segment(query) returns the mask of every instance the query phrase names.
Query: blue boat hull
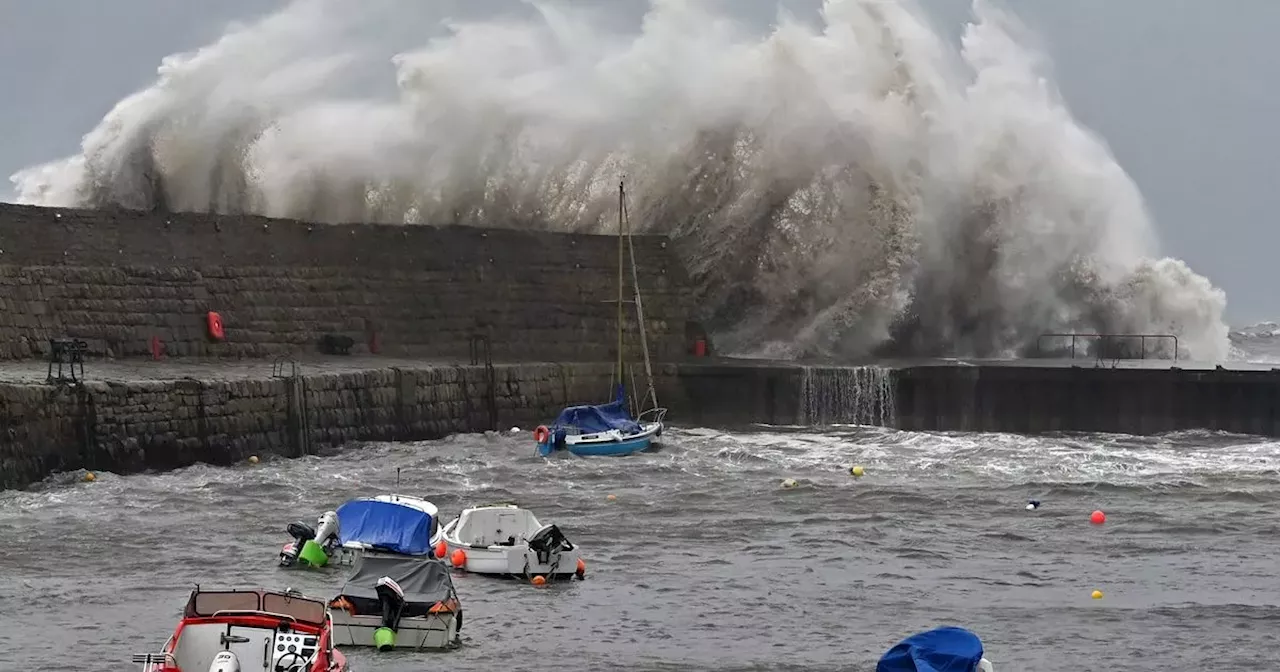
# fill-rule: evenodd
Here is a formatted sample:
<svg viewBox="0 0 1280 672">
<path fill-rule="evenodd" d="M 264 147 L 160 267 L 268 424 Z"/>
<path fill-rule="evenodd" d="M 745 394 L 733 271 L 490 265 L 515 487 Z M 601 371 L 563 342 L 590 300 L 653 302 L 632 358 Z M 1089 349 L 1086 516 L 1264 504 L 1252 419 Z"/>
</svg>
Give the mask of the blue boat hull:
<svg viewBox="0 0 1280 672">
<path fill-rule="evenodd" d="M 609 456 L 626 455 L 644 450 L 650 447 L 652 441 L 651 437 L 643 437 L 635 439 L 604 443 L 579 444 L 567 446 L 567 450 L 577 456 Z"/>
<path fill-rule="evenodd" d="M 582 442 L 566 442 L 561 448 L 577 456 L 615 456 L 628 455 L 648 449 L 662 432 L 661 423 L 648 427 L 642 434 L 627 437 L 620 440 L 606 441 L 593 440 Z M 545 441 L 537 444 L 538 451 L 541 456 L 548 456 L 558 448 L 552 443 L 556 441 L 554 432 Z"/>
<path fill-rule="evenodd" d="M 570 406 L 563 410 L 551 427 L 539 426 L 534 433 L 538 454 L 545 457 L 557 450 L 567 450 L 576 456 L 610 456 L 627 455 L 647 449 L 662 432 L 665 409 L 655 408 L 640 415 L 651 416 L 648 421 L 633 420 L 625 405 L 625 387 L 620 384 L 616 387 L 615 399 L 607 404 Z"/>
</svg>

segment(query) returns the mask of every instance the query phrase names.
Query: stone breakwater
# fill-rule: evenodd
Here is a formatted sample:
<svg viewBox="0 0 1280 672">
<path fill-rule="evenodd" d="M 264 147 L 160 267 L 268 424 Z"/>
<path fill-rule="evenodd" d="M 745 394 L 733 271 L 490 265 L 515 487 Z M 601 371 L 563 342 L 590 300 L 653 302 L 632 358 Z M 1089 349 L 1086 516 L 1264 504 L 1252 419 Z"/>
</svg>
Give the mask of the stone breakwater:
<svg viewBox="0 0 1280 672">
<path fill-rule="evenodd" d="M 527 430 L 553 419 L 566 404 L 602 402 L 611 393 L 611 363 L 471 364 L 365 356 L 337 357 L 280 366 L 261 361 L 91 361 L 82 384 L 45 384 L 46 365 L 33 361 L 0 364 L 0 488 L 22 487 L 56 472 L 85 468 L 123 473 L 201 463 L 226 464 L 253 455 L 300 456 L 341 444 L 432 439 L 465 432 Z M 897 362 L 887 366 L 852 366 L 692 359 L 655 365 L 655 382 L 661 403 L 672 410 L 667 422 L 684 426 L 739 427 L 760 423 L 774 425 L 864 424 L 918 431 L 1014 432 L 1107 432 L 1149 434 L 1195 429 L 1280 436 L 1280 371 L 1260 366 L 1226 370 L 1215 366 L 1150 362 L 1108 366 L 1067 361 L 1023 362 Z M 643 382 L 643 370 L 636 365 L 627 377 Z"/>
<path fill-rule="evenodd" d="M 296 377 L 288 367 L 274 378 L 271 364 L 221 365 L 221 377 L 182 377 L 181 367 L 160 371 L 167 379 L 145 379 L 120 366 L 80 385 L 42 385 L 20 380 L 0 385 L 0 488 L 23 487 L 54 472 L 87 469 L 124 473 L 184 466 L 199 462 L 226 464 L 254 455 L 301 456 L 330 446 L 365 441 L 398 441 L 432 439 L 463 432 L 505 431 L 516 425 L 525 431 L 550 420 L 568 403 L 597 403 L 608 395 L 612 367 L 608 364 L 534 364 L 479 366 L 390 361 L 364 369 L 329 364 L 301 365 Z M 658 385 L 671 392 L 675 367 L 666 364 L 655 371 Z"/>
<path fill-rule="evenodd" d="M 616 350 L 617 246 L 616 237 L 454 226 L 326 225 L 262 218 L 190 214 L 52 209 L 0 204 L 0 361 L 45 357 L 52 338 L 84 339 L 91 355 L 149 357 L 156 342 L 167 357 L 258 358 L 314 354 L 327 334 L 352 340 L 351 352 L 432 358 L 467 358 L 474 336 L 486 336 L 495 361 L 611 361 Z M 688 352 L 692 296 L 685 270 L 662 236 L 635 236 L 634 243 L 651 353 L 662 361 Z M 222 317 L 226 340 L 214 341 L 207 333 L 206 316 L 212 310 Z"/>
</svg>

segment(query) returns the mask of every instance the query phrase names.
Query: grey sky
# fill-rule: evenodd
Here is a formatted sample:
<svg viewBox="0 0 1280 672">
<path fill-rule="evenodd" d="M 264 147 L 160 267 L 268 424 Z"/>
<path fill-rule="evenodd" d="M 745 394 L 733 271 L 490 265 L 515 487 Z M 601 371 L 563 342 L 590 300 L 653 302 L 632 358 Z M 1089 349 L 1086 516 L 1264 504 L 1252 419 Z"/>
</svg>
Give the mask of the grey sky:
<svg viewBox="0 0 1280 672">
<path fill-rule="evenodd" d="M 1273 258 L 1280 236 L 1274 214 L 1280 207 L 1276 152 L 1280 145 L 1280 92 L 1273 83 L 1280 52 L 1274 33 L 1280 26 L 1280 2 L 1269 0 L 1229 0 L 1215 4 L 1185 0 L 1021 0 L 1013 5 L 1022 19 L 1039 34 L 1054 63 L 1056 79 L 1078 119 L 1102 135 L 1140 187 L 1157 222 L 1165 253 L 1185 260 L 1227 292 L 1229 318 L 1236 325 L 1280 316 L 1280 302 L 1273 287 L 1279 278 Z M 169 0 L 0 0 L 0 127 L 7 131 L 0 147 L 0 200 L 12 197 L 7 177 L 18 169 L 74 153 L 81 139 L 120 98 L 150 83 L 163 56 L 201 46 L 217 37 L 230 21 L 248 19 L 278 4 L 254 0 L 224 0 L 194 3 Z M 968 0 L 920 0 L 935 15 L 937 25 L 954 38 L 968 14 Z M 735 0 L 738 11 L 767 20 L 775 14 L 773 0 Z M 639 15 L 640 0 L 610 0 L 631 16 Z M 472 11 L 508 0 L 470 1 Z M 812 7 L 818 0 L 788 0 L 791 5 Z"/>
</svg>

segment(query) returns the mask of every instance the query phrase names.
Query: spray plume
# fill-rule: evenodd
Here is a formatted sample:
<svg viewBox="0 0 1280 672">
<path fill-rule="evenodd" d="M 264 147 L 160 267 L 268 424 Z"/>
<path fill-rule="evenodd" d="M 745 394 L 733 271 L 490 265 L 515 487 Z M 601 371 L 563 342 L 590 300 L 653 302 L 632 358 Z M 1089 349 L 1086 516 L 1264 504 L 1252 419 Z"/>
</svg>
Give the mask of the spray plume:
<svg viewBox="0 0 1280 672">
<path fill-rule="evenodd" d="M 272 16 L 230 30 L 213 45 L 165 60 L 154 85 L 120 102 L 84 140 L 81 154 L 14 175 L 21 203 L 256 214 L 328 222 L 370 221 L 610 231 L 618 177 L 628 178 L 636 227 L 672 235 L 695 281 L 700 311 L 726 353 L 770 357 L 898 355 L 1008 356 L 1032 348 L 1041 332 L 1175 333 L 1188 356 L 1216 361 L 1228 352 L 1224 294 L 1177 259 L 1157 259 L 1153 228 L 1138 190 L 1101 141 L 1075 122 L 1013 16 L 977 0 L 957 50 L 941 38 L 908 1 L 826 0 L 815 25 L 781 14 L 774 29 L 763 36 L 706 1 L 652 0 L 638 33 L 611 32 L 589 11 L 542 1 L 506 18 L 449 21 L 408 1 L 296 0 Z M 411 19 L 435 34 L 390 59 L 378 58 L 380 35 Z"/>
</svg>

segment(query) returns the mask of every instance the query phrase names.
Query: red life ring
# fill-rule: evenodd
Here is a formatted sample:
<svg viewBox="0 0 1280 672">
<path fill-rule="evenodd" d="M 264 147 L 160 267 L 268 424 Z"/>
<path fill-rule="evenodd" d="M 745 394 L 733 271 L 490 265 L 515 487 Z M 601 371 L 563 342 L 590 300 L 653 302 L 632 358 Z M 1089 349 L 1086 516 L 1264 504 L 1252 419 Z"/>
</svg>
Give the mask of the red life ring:
<svg viewBox="0 0 1280 672">
<path fill-rule="evenodd" d="M 207 315 L 207 328 L 209 337 L 216 341 L 220 341 L 224 340 L 225 336 L 222 318 L 217 312 L 209 311 Z"/>
<path fill-rule="evenodd" d="M 541 444 L 546 443 L 550 436 L 550 430 L 544 425 L 540 425 L 534 430 L 533 434 L 536 443 Z"/>
</svg>

